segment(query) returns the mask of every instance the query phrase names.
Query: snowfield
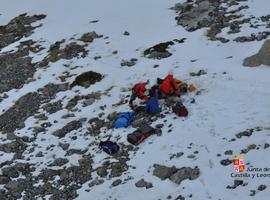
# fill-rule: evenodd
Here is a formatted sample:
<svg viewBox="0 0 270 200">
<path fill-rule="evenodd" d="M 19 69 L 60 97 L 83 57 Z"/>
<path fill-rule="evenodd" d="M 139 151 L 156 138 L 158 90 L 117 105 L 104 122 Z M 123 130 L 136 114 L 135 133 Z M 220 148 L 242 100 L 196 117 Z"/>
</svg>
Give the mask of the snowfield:
<svg viewBox="0 0 270 200">
<path fill-rule="evenodd" d="M 149 0 L 145 1 L 141 0 L 134 1 L 122 0 L 107 1 L 103 0 L 57 1 L 30 0 L 26 1 L 0 1 L 0 25 L 4 26 L 17 16 L 26 12 L 28 16 L 45 14 L 46 18 L 33 23 L 32 26 L 43 25 L 34 30 L 30 36 L 26 36 L 1 49 L 1 56 L 10 51 L 16 52 L 21 41 L 34 40 L 44 48 L 37 53 L 30 52 L 29 56 L 33 58 L 32 63 L 41 62 L 47 55 L 51 44 L 66 39 L 61 45 L 61 49 L 72 42 L 84 45 L 79 39 L 84 33 L 95 31 L 100 36 L 84 48 L 90 52 L 83 58 L 82 53 L 70 59 L 60 59 L 36 70 L 32 81 L 24 84 L 21 88 L 14 88 L 0 94 L 0 115 L 2 115 L 15 105 L 20 98 L 51 83 L 55 84 L 72 83 L 78 75 L 92 70 L 105 76 L 102 80 L 86 88 L 77 86 L 59 91 L 50 99 L 40 103 L 36 112 L 21 122 L 26 125 L 13 131 L 16 137 L 27 137 L 35 139 L 24 143 L 27 145 L 20 158 L 15 157 L 16 151 L 8 151 L 1 147 L 13 141 L 3 129 L 4 125 L 0 126 L 0 199 L 54 199 L 103 200 L 107 199 L 130 200 L 141 199 L 145 200 L 182 199 L 204 200 L 249 199 L 268 200 L 270 193 L 270 177 L 240 178 L 231 177 L 232 173 L 237 174 L 234 170 L 233 163 L 223 166 L 220 161 L 227 159 L 231 160 L 244 149 L 250 149 L 244 154 L 245 167 L 270 168 L 269 150 L 268 146 L 270 135 L 270 66 L 246 67 L 242 65 L 244 59 L 258 52 L 265 40 L 246 42 L 232 41 L 237 37 L 269 30 L 265 25 L 255 29 L 246 24 L 241 27 L 241 32 L 234 34 L 227 34 L 228 28 L 217 35 L 231 40 L 226 43 L 208 40 L 206 27 L 192 32 L 186 31 L 184 27 L 177 25 L 175 11 L 170 9 L 177 3 L 184 3 L 184 0 L 159 1 Z M 114 129 L 101 128 L 100 134 L 91 134 L 89 120 L 98 117 L 104 121 L 109 113 L 130 111 L 128 104 L 114 105 L 131 93 L 130 89 L 135 83 L 149 80 L 154 83 L 157 77 L 164 78 L 169 72 L 173 72 L 174 77 L 196 86 L 201 94 L 189 93 L 181 98 L 189 111 L 189 116 L 185 118 L 178 117 L 163 105 L 163 113 L 169 111 L 164 118 L 159 118 L 150 125 L 164 124 L 161 136 L 154 135 L 148 138 L 144 142 L 128 152 L 126 163 L 129 169 L 112 178 L 110 168 L 104 177 L 100 177 L 95 170 L 106 161 L 118 163 L 118 158 L 108 155 L 99 149 L 98 142 L 111 136 L 111 140 L 123 146 L 128 146 L 127 135 L 136 129 L 131 126 L 125 129 Z M 80 165 L 78 161 L 88 154 L 92 160 L 89 179 L 83 183 L 77 183 L 76 195 L 56 196 L 55 190 L 65 193 L 70 193 L 68 186 L 73 185 L 74 181 L 64 185 L 57 183 L 62 178 L 58 174 L 51 177 L 47 184 L 57 188 L 51 193 L 43 192 L 30 198 L 25 188 L 20 191 L 19 186 L 7 188 L 4 182 L 2 168 L 13 166 L 17 163 L 28 163 L 35 167 L 33 171 L 26 173 L 34 177 L 39 176 L 44 169 L 61 170 Z M 201 173 L 196 180 L 184 180 L 178 185 L 168 179 L 163 180 L 153 175 L 154 164 L 169 166 L 199 168 Z M 249 9 L 238 11 L 244 16 L 240 19 L 251 16 L 260 17 L 269 14 L 270 2 L 266 0 L 249 0 L 240 2 L 237 7 L 248 4 Z M 167 49 L 173 55 L 163 59 L 151 59 L 142 55 L 145 49 L 160 43 L 185 38 L 184 43 L 176 43 Z M 93 103 L 85 106 L 83 97 L 71 110 L 66 107 L 75 96 L 89 95 L 95 92 L 101 94 L 100 98 L 95 98 Z M 80 128 L 68 131 L 64 137 L 57 137 L 53 133 L 71 122 L 83 118 Z M 47 103 L 54 103 L 61 100 L 62 108 L 51 114 L 42 107 Z M 138 187 L 134 184 L 142 178 L 154 186 L 148 189 Z M 139 59 L 133 67 L 121 66 L 122 60 L 129 60 L 133 58 Z M 66 158 L 67 162 L 61 166 L 49 166 L 57 158 Z M 45 122 L 51 124 L 40 132 L 35 134 L 33 127 L 39 127 Z M 69 144 L 68 149 L 82 150 L 80 153 L 70 153 L 58 143 Z M 250 129 L 254 130 L 250 136 L 239 137 L 235 135 Z M 231 190 L 227 186 L 234 186 L 235 180 L 243 180 L 244 184 Z M 200 76 L 190 76 L 190 72 L 197 72 L 202 69 L 208 73 Z M 8 181 L 27 179 L 27 175 L 19 174 Z M 38 178 L 38 182 L 29 188 L 45 185 L 45 179 Z M 103 183 L 88 187 L 91 181 L 101 179 Z M 37 120 L 36 114 L 45 114 L 45 120 Z M 119 185 L 111 186 L 118 179 L 122 180 Z M 259 185 L 266 185 L 266 189 L 259 191 Z M 64 81 L 59 78 L 69 72 Z M 16 192 L 22 194 L 14 196 L 8 194 Z M 225 155 L 224 152 L 229 150 L 233 153 Z M 126 30 L 131 35 L 123 35 Z M 171 156 L 183 152 L 181 156 Z M 0 62 L 0 71 L 4 70 Z M 72 113 L 71 117 L 62 117 Z M 41 151 L 43 156 L 36 156 Z M 195 103 L 190 102 L 195 98 Z"/>
</svg>

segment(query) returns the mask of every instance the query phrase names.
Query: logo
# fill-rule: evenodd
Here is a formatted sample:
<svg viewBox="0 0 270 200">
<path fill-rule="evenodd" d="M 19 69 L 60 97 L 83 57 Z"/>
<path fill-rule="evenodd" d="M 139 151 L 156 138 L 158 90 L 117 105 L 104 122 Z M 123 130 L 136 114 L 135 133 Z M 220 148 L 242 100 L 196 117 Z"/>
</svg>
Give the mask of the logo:
<svg viewBox="0 0 270 200">
<path fill-rule="evenodd" d="M 237 155 L 236 155 L 234 159 L 234 170 L 238 173 L 244 172 L 245 168 L 244 159 L 243 155 L 239 155 L 241 154 Z"/>
</svg>

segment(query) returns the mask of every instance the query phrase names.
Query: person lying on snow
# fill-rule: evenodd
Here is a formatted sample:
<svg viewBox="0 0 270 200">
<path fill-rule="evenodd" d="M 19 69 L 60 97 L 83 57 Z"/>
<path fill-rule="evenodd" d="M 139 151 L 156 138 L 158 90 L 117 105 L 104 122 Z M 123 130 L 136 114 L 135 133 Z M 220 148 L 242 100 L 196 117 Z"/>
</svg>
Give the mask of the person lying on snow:
<svg viewBox="0 0 270 200">
<path fill-rule="evenodd" d="M 151 97 L 157 96 L 156 95 L 157 92 L 159 97 L 159 94 L 160 96 L 159 89 L 158 85 L 154 85 L 150 88 L 149 80 L 146 81 L 148 82 L 138 83 L 132 88 L 132 94 L 130 98 L 129 104 L 131 108 L 134 108 L 133 101 L 137 98 L 138 98 L 144 101 L 145 103 L 149 101 Z"/>
<path fill-rule="evenodd" d="M 158 83 L 160 83 L 160 85 L 159 89 L 163 98 L 164 97 L 175 95 L 178 96 L 180 95 L 180 93 L 177 87 L 177 83 L 175 79 L 174 79 L 172 74 L 168 74 L 163 80 L 161 79 L 158 80 Z"/>
<path fill-rule="evenodd" d="M 146 81 L 148 82 L 144 82 L 135 84 L 135 85 L 132 89 L 132 94 L 130 98 L 129 104 L 132 109 L 133 107 L 133 101 L 137 98 L 142 99 L 140 100 L 149 101 L 147 100 L 151 97 L 149 97 L 149 89 L 148 91 L 149 84 L 149 80 Z"/>
</svg>

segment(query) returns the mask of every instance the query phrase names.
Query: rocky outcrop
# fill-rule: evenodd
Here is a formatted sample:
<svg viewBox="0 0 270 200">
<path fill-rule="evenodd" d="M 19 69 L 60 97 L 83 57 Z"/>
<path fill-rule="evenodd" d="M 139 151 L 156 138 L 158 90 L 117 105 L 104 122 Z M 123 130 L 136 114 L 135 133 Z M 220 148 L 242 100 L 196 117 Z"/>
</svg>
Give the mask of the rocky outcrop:
<svg viewBox="0 0 270 200">
<path fill-rule="evenodd" d="M 253 67 L 254 67 L 262 65 L 266 65 L 270 66 L 270 40 L 266 40 L 261 48 L 257 54 L 251 56 L 246 58 L 243 63 L 244 66 Z"/>
<path fill-rule="evenodd" d="M 75 86 L 81 86 L 86 88 L 90 86 L 91 85 L 95 84 L 95 83 L 100 81 L 102 80 L 104 76 L 99 73 L 91 71 L 89 71 L 84 73 L 83 73 L 76 77 L 75 80 L 71 83 L 70 87 L 73 88 Z"/>
<path fill-rule="evenodd" d="M 207 33 L 208 38 L 214 41 L 218 40 L 223 43 L 230 41 L 227 39 L 222 37 L 218 37 L 218 34 L 225 30 L 226 27 L 228 30 L 227 34 L 232 34 L 239 33 L 243 24 L 249 25 L 252 28 L 258 28 L 256 23 L 253 24 L 251 19 L 255 17 L 244 18 L 240 11 L 250 8 L 246 5 L 240 5 L 241 0 L 224 1 L 204 0 L 196 0 L 192 1 L 187 1 L 183 3 L 177 3 L 172 9 L 176 11 L 177 15 L 176 20 L 178 25 L 184 26 L 186 30 L 191 32 L 203 28 L 208 28 Z M 250 36 L 243 36 L 235 38 L 234 41 L 239 42 L 246 42 L 268 38 L 270 34 L 266 31 L 258 34 L 259 35 L 253 34 Z M 269 21 L 269 16 L 263 16 L 257 19 L 261 22 L 261 26 L 268 27 Z M 236 6 L 233 9 L 232 6 Z"/>
<path fill-rule="evenodd" d="M 0 71 L 0 93 L 8 91 L 14 88 L 17 89 L 21 88 L 29 78 L 32 78 L 36 70 L 33 63 L 32 62 L 32 58 L 28 56 L 29 54 L 29 48 L 20 47 L 18 48 L 20 49 L 13 53 L 5 53 L 2 55 L 0 55 L 1 70 Z"/>
<path fill-rule="evenodd" d="M 171 56 L 172 54 L 167 50 L 169 46 L 174 45 L 174 42 L 170 41 L 166 42 L 160 43 L 156 45 L 153 45 L 155 46 L 149 48 L 144 51 L 144 56 L 148 58 L 157 59 L 161 59 L 166 58 Z"/>
<path fill-rule="evenodd" d="M 82 122 L 86 119 L 82 118 L 84 119 L 76 120 L 72 121 L 67 124 L 61 129 L 58 130 L 52 133 L 53 135 L 58 137 L 60 138 L 65 137 L 65 135 L 74 130 L 76 130 L 82 127 Z"/>
<path fill-rule="evenodd" d="M 17 129 L 23 128 L 24 126 L 24 121 L 29 117 L 33 115 L 38 111 L 40 103 L 42 99 L 41 95 L 36 92 L 32 92 L 34 93 L 29 93 L 24 96 L 21 97 L 15 104 L 15 105 L 8 109 L 5 113 L 0 116 L 0 130 L 4 132 L 5 133 L 9 132 L 13 132 Z"/>
<path fill-rule="evenodd" d="M 29 16 L 25 13 L 16 17 L 10 21 L 7 25 L 1 26 L 0 27 L 0 49 L 7 46 L 12 43 L 21 39 L 24 37 L 28 37 L 32 34 L 34 29 L 41 26 L 42 25 L 35 26 L 31 26 L 31 24 L 40 20 L 44 19 L 47 15 L 37 15 Z"/>
<path fill-rule="evenodd" d="M 158 177 L 162 180 L 164 180 L 168 178 L 173 182 L 177 184 L 179 184 L 184 180 L 188 179 L 190 180 L 194 180 L 198 178 L 200 174 L 200 172 L 199 168 L 196 167 L 194 168 L 187 167 L 177 168 L 175 166 L 169 167 L 162 165 L 155 164 L 154 167 L 153 175 Z"/>
</svg>

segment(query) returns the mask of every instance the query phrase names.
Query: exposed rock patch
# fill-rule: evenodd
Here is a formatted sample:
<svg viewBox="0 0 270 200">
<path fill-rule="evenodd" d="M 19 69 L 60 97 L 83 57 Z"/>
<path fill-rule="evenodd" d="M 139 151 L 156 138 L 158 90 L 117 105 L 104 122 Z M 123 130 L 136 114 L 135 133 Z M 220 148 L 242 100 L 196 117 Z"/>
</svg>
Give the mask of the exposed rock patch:
<svg viewBox="0 0 270 200">
<path fill-rule="evenodd" d="M 177 184 L 179 184 L 184 180 L 188 179 L 190 180 L 194 180 L 198 178 L 200 174 L 200 172 L 199 168 L 196 167 L 194 168 L 187 167 L 177 168 L 175 166 L 169 167 L 162 165 L 155 164 L 154 167 L 153 175 L 158 177 L 162 180 L 164 180 L 168 178 L 173 182 Z"/>
<path fill-rule="evenodd" d="M 29 37 L 33 32 L 33 30 L 41 26 L 41 24 L 37 26 L 31 26 L 31 24 L 37 21 L 44 19 L 47 15 L 37 15 L 29 16 L 25 13 L 18 16 L 11 20 L 7 25 L 1 26 L 0 27 L 0 49 L 7 46 L 12 43 L 21 39 L 24 37 Z"/>
<path fill-rule="evenodd" d="M 131 67 L 135 65 L 136 65 L 136 64 L 138 60 L 139 59 L 133 58 L 129 59 L 131 60 L 122 60 L 121 64 L 119 65 L 124 66 Z"/>
<path fill-rule="evenodd" d="M 90 71 L 83 73 L 75 78 L 75 81 L 71 83 L 70 87 L 73 88 L 75 86 L 89 87 L 91 85 L 95 84 L 97 82 L 101 81 L 104 76 L 99 73 L 91 71 Z"/>
<path fill-rule="evenodd" d="M 99 36 L 96 32 L 92 31 L 94 32 L 90 32 L 83 34 L 79 40 L 80 40 L 86 43 L 90 43 L 94 41 L 94 39 L 102 37 L 103 36 Z"/>
<path fill-rule="evenodd" d="M 171 56 L 172 54 L 167 50 L 169 46 L 174 45 L 174 42 L 170 41 L 162 43 L 160 43 L 149 48 L 144 51 L 144 56 L 149 58 L 156 59 L 161 59 L 166 58 Z"/>
<path fill-rule="evenodd" d="M 145 187 L 147 189 L 154 187 L 153 186 L 153 184 L 144 180 L 145 179 L 140 179 L 139 181 L 135 183 L 135 186 L 140 188 Z"/>
<path fill-rule="evenodd" d="M 266 65 L 270 66 L 270 40 L 266 40 L 261 48 L 258 53 L 252 56 L 246 58 L 243 63 L 244 66 L 255 67 L 261 65 Z"/>
<path fill-rule="evenodd" d="M 175 10 L 178 16 L 176 18 L 177 24 L 183 26 L 186 30 L 191 32 L 203 28 L 208 28 L 207 33 L 208 38 L 213 41 L 218 40 L 224 43 L 228 42 L 229 40 L 225 38 L 216 36 L 220 33 L 226 28 L 229 28 L 228 34 L 232 34 L 239 33 L 243 24 L 250 24 L 250 28 L 256 28 L 256 25 L 253 25 L 251 19 L 255 18 L 253 15 L 248 18 L 244 18 L 240 11 L 250 8 L 246 5 L 241 5 L 242 0 L 223 1 L 203 0 L 196 0 L 194 1 L 187 1 L 184 3 L 178 3 L 171 9 Z M 265 32 L 257 35 L 253 34 L 249 37 L 237 37 L 234 41 L 240 42 L 244 42 L 264 39 L 268 37 L 270 34 Z M 256 20 L 261 21 L 263 26 L 267 28 L 267 23 L 269 22 L 269 18 L 267 16 L 263 16 L 260 18 L 256 18 Z M 235 8 L 231 9 L 232 5 Z"/>
<path fill-rule="evenodd" d="M 0 71 L 0 93 L 8 91 L 14 88 L 17 89 L 21 88 L 25 83 L 26 83 L 27 79 L 32 78 L 36 70 L 33 63 L 32 62 L 32 58 L 28 56 L 29 54 L 29 49 L 27 48 L 18 48 L 20 49 L 13 53 L 7 53 L 0 55 L 0 64 L 1 62 Z"/>
<path fill-rule="evenodd" d="M 78 120 L 75 120 L 70 122 L 61 129 L 56 131 L 52 133 L 55 137 L 56 136 L 60 138 L 65 137 L 65 135 L 74 130 L 76 130 L 82 127 L 82 122 L 86 119 L 82 119 Z"/>
<path fill-rule="evenodd" d="M 61 45 L 66 40 L 61 40 L 63 41 L 58 41 L 51 45 L 49 49 L 48 54 L 42 62 L 42 66 L 47 66 L 49 62 L 56 62 L 61 59 L 64 59 L 69 60 L 73 58 L 81 56 L 81 57 L 85 57 L 88 53 L 88 51 L 84 48 L 88 45 L 87 44 L 81 45 L 75 42 L 72 42 L 64 46 L 66 47 L 62 48 Z"/>
</svg>

